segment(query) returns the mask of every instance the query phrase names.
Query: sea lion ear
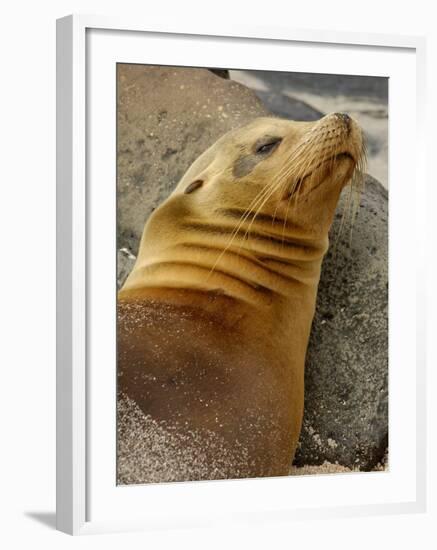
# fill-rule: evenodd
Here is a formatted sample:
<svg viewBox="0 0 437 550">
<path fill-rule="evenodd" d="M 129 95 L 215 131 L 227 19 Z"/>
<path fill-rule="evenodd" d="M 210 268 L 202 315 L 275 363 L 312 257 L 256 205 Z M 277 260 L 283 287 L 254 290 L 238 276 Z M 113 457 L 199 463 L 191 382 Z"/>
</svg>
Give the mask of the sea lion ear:
<svg viewBox="0 0 437 550">
<path fill-rule="evenodd" d="M 189 184 L 184 191 L 184 194 L 189 194 L 193 192 L 202 186 L 204 182 L 202 181 L 204 180 L 197 179 Z"/>
</svg>

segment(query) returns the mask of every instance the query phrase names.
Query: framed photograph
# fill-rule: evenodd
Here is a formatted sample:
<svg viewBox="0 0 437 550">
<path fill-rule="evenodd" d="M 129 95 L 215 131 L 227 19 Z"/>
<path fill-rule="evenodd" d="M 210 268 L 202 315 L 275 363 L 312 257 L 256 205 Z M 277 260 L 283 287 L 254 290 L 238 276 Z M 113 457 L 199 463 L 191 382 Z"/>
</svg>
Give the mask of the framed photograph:
<svg viewBox="0 0 437 550">
<path fill-rule="evenodd" d="M 292 29 L 172 28 L 98 17 L 70 16 L 57 21 L 57 526 L 71 534 L 267 520 L 424 511 L 426 483 L 425 456 L 424 265 L 420 212 L 425 195 L 423 149 L 424 39 L 417 37 L 328 33 Z"/>
</svg>

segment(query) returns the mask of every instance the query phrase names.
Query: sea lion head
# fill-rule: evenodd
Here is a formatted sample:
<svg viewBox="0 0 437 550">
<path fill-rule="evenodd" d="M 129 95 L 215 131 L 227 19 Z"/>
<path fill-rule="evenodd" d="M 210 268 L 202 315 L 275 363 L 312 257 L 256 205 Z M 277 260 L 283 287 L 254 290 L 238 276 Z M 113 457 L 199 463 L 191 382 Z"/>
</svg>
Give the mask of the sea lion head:
<svg viewBox="0 0 437 550">
<path fill-rule="evenodd" d="M 320 230 L 322 234 L 328 230 L 340 191 L 350 180 L 363 159 L 363 144 L 362 133 L 356 122 L 346 114 L 334 113 L 314 122 L 299 122 L 275 118 L 259 118 L 248 125 L 228 133 L 197 159 L 186 173 L 175 190 L 175 194 L 183 193 L 192 195 L 191 201 L 203 206 L 211 215 L 226 208 L 246 210 L 250 208 L 253 212 L 272 214 L 274 210 L 278 218 L 285 215 L 311 235 Z"/>
<path fill-rule="evenodd" d="M 356 175 L 362 171 L 365 154 L 362 133 L 357 123 L 346 114 L 333 113 L 315 122 L 299 122 L 275 118 L 259 118 L 244 127 L 228 132 L 206 151 L 192 164 L 168 199 L 153 213 L 146 225 L 136 265 L 124 288 L 135 288 L 147 279 L 146 274 L 153 279 L 152 272 L 161 269 L 161 279 L 173 285 L 191 261 L 195 287 L 222 288 L 221 280 L 211 283 L 211 273 L 231 277 L 245 273 L 252 286 L 267 278 L 260 275 L 253 280 L 249 274 L 250 269 L 247 263 L 271 268 L 275 260 L 290 264 L 307 261 L 319 264 L 328 246 L 328 235 L 340 193 L 347 183 L 357 181 Z M 302 281 L 306 279 L 302 271 L 294 276 Z M 161 268 L 174 272 L 165 276 Z"/>
</svg>

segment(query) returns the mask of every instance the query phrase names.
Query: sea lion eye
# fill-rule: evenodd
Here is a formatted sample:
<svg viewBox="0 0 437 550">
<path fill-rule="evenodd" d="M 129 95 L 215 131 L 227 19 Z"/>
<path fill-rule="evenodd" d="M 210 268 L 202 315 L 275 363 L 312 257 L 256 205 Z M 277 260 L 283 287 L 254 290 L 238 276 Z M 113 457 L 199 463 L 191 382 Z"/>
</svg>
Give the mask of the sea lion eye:
<svg viewBox="0 0 437 550">
<path fill-rule="evenodd" d="M 282 138 L 271 138 L 270 140 L 261 142 L 257 144 L 256 149 L 255 149 L 257 154 L 266 154 L 272 152 L 279 144 L 282 140 Z"/>
</svg>

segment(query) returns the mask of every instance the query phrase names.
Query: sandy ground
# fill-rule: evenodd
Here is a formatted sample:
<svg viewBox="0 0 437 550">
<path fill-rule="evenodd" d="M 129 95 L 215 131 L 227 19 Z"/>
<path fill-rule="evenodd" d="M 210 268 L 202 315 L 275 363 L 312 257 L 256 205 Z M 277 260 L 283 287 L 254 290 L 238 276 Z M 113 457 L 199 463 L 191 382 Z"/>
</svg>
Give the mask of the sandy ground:
<svg viewBox="0 0 437 550">
<path fill-rule="evenodd" d="M 236 465 L 244 473 L 247 459 L 243 449 L 237 447 L 231 451 L 212 435 L 210 440 L 205 440 L 204 434 L 200 440 L 195 432 L 189 431 L 183 434 L 179 432 L 169 430 L 164 424 L 154 421 L 150 416 L 146 416 L 133 401 L 123 395 L 118 399 L 117 438 L 117 483 L 123 485 L 183 481 L 190 479 L 231 479 L 230 471 L 235 472 Z M 316 475 L 354 473 L 360 470 L 325 461 L 323 464 L 316 466 L 290 467 L 290 475 Z M 387 455 L 382 462 L 375 467 L 373 471 L 386 471 Z M 214 463 L 210 462 L 214 455 Z M 246 477 L 243 473 L 240 477 Z"/>
<path fill-rule="evenodd" d="M 359 470 L 346 467 L 339 464 L 335 464 L 325 461 L 322 465 L 314 466 L 292 467 L 290 470 L 290 475 L 319 475 L 341 473 L 355 473 L 361 471 Z M 381 463 L 376 466 L 373 471 L 388 471 L 388 466 L 386 461 L 383 462 L 385 463 Z"/>
</svg>

